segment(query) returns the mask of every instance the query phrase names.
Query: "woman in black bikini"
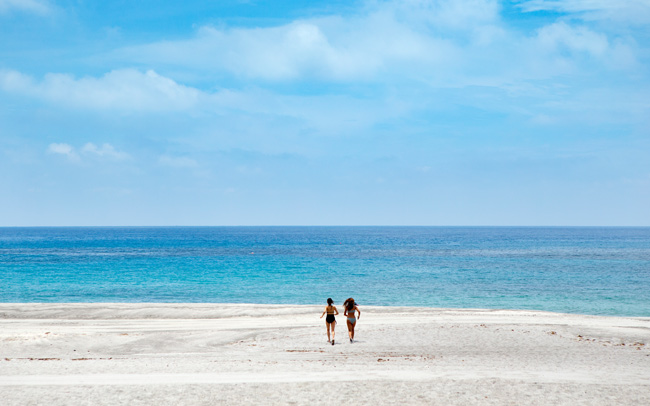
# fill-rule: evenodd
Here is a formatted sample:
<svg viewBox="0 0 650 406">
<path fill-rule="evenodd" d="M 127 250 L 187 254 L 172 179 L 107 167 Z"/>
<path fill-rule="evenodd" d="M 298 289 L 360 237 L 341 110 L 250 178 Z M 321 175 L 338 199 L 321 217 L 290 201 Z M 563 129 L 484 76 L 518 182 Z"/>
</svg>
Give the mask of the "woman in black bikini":
<svg viewBox="0 0 650 406">
<path fill-rule="evenodd" d="M 344 314 L 347 318 L 347 325 L 349 333 L 350 343 L 354 342 L 353 341 L 355 332 L 354 331 L 357 319 L 360 318 L 360 311 L 357 306 L 353 298 L 348 298 L 344 303 L 345 310 Z M 355 312 L 358 312 L 358 317 L 356 317 Z"/>
<path fill-rule="evenodd" d="M 321 318 L 327 314 L 326 321 L 326 325 L 328 340 L 333 346 L 334 344 L 336 319 L 335 321 L 335 315 L 338 315 L 339 313 L 335 306 L 333 306 L 333 301 L 330 297 L 327 300 L 328 305 L 323 313 L 320 317 Z M 330 339 L 330 329 L 331 331 L 331 342 Z"/>
</svg>

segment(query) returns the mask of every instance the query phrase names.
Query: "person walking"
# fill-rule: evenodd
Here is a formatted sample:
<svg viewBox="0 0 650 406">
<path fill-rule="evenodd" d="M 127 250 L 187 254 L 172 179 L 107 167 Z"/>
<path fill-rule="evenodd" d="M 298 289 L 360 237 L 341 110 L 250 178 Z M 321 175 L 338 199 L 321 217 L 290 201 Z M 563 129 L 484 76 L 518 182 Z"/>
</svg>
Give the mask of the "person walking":
<svg viewBox="0 0 650 406">
<path fill-rule="evenodd" d="M 359 318 L 361 313 L 355 302 L 353 298 L 348 298 L 344 303 L 344 314 L 347 318 L 347 325 L 350 339 L 350 343 L 353 343 L 355 333 L 355 329 L 356 323 Z M 356 313 L 359 313 L 357 318 Z"/>
<path fill-rule="evenodd" d="M 334 303 L 332 299 L 328 297 L 327 302 L 328 304 L 325 309 L 324 313 L 319 317 L 321 318 L 327 314 L 326 321 L 326 326 L 328 341 L 331 345 L 335 345 L 335 330 L 336 322 L 335 315 L 338 315 L 339 313 L 337 309 L 333 304 Z M 330 338 L 330 329 L 331 331 L 331 341 Z"/>
</svg>

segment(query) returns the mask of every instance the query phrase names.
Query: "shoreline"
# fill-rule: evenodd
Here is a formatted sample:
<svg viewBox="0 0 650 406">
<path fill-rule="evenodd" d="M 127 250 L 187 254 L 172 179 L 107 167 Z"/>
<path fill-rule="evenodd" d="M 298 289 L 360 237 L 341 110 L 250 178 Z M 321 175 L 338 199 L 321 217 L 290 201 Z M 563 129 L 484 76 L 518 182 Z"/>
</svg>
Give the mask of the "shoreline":
<svg viewBox="0 0 650 406">
<path fill-rule="evenodd" d="M 343 315 L 337 316 L 336 345 L 327 344 L 324 319 L 318 319 L 325 305 L 285 305 L 177 303 L 0 303 L 0 383 L 8 405 L 51 404 L 166 404 L 325 404 L 349 402 L 380 405 L 398 402 L 409 404 L 565 404 L 569 405 L 650 404 L 650 318 L 582 315 L 524 310 L 471 309 L 376 306 L 361 306 L 362 314 L 358 322 L 355 343 L 348 343 Z"/>
<path fill-rule="evenodd" d="M 44 310 L 49 307 L 62 306 L 66 310 L 77 308 L 116 308 L 127 312 L 129 307 L 136 308 L 140 307 L 153 308 L 157 307 L 166 308 L 194 308 L 200 312 L 200 308 L 227 307 L 259 308 L 263 307 L 276 308 L 289 307 L 293 309 L 298 308 L 323 308 L 325 304 L 242 303 L 219 302 L 0 302 L 0 313 L 4 309 L 27 307 L 33 307 L 32 312 L 40 308 Z M 401 306 L 389 305 L 369 305 L 359 304 L 360 307 L 368 309 L 392 311 L 397 310 L 412 311 L 469 312 L 515 312 L 592 317 L 615 318 L 644 319 L 650 320 L 650 315 L 640 315 L 602 314 L 565 312 L 560 311 L 537 309 L 503 308 L 479 308 L 414 306 L 405 305 Z M 192 318 L 197 318 L 195 313 L 187 313 Z M 14 314 L 25 314 L 22 310 Z M 4 316 L 0 314 L 0 321 Z"/>
</svg>

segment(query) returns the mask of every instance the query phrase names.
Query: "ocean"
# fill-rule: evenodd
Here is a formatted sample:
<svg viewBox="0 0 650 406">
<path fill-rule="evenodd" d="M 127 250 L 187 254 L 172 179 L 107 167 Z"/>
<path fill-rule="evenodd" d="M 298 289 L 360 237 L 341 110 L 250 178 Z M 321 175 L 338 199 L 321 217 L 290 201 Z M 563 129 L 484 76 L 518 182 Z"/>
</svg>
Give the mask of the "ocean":
<svg viewBox="0 0 650 406">
<path fill-rule="evenodd" d="M 582 314 L 650 317 L 650 227 L 379 227 L 88 227 L 0 228 L 0 302 L 184 302 L 207 303 L 322 304 L 329 296 L 339 303 L 353 296 L 359 305 L 417 306 L 454 308 L 526 309 Z"/>
</svg>

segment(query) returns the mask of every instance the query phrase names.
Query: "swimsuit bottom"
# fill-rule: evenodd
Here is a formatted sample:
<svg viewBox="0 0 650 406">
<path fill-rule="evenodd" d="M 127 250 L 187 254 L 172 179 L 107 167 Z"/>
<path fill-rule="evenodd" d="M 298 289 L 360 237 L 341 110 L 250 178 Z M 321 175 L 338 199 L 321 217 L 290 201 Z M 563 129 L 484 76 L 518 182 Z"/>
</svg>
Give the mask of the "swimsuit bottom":
<svg viewBox="0 0 650 406">
<path fill-rule="evenodd" d="M 336 322 L 335 317 L 333 314 L 328 314 L 326 318 L 326 322 L 329 323 L 334 323 Z"/>
<path fill-rule="evenodd" d="M 349 318 L 347 318 L 348 322 L 349 322 L 354 325 L 356 322 L 356 318 L 347 317 Z"/>
</svg>

